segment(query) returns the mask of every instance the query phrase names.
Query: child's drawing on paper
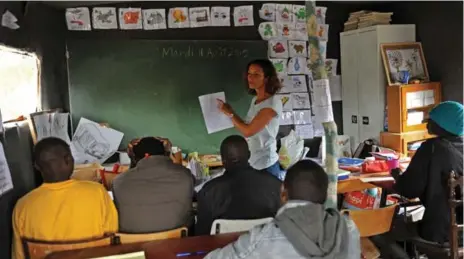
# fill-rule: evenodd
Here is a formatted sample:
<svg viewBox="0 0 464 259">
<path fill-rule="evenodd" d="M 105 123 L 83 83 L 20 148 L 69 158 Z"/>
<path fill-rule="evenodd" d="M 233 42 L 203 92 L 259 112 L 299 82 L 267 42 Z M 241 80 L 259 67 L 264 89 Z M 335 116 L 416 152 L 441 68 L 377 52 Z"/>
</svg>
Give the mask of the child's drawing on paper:
<svg viewBox="0 0 464 259">
<path fill-rule="evenodd" d="M 259 25 L 258 30 L 263 40 L 269 40 L 277 37 L 277 30 L 276 25 L 274 22 L 264 22 Z"/>
<path fill-rule="evenodd" d="M 290 23 L 292 22 L 293 12 L 292 5 L 290 4 L 277 4 L 276 7 L 276 22 L 279 23 Z"/>
<path fill-rule="evenodd" d="M 166 19 L 166 16 L 165 9 L 145 9 L 147 10 L 143 10 L 143 28 L 146 30 L 167 29 Z"/>
<path fill-rule="evenodd" d="M 327 41 L 328 39 L 328 35 L 329 25 L 325 24 L 318 24 L 317 31 L 317 36 L 318 36 L 320 41 Z"/>
<path fill-rule="evenodd" d="M 287 41 L 283 40 L 271 40 L 269 41 L 268 42 L 268 48 L 269 56 L 273 58 L 288 58 L 288 54 Z"/>
<path fill-rule="evenodd" d="M 283 23 L 277 23 L 277 33 L 280 38 L 285 39 L 291 39 L 293 38 L 293 34 L 295 30 L 295 26 L 296 25 L 287 23 L 281 24 Z"/>
<path fill-rule="evenodd" d="M 287 73 L 290 74 L 305 74 L 306 70 L 306 58 L 302 57 L 293 57 L 292 59 L 291 57 L 288 63 Z"/>
<path fill-rule="evenodd" d="M 275 21 L 276 5 L 276 4 L 269 3 L 264 3 L 259 11 L 259 15 L 261 19 L 268 21 Z"/>
<path fill-rule="evenodd" d="M 230 26 L 230 7 L 213 6 L 212 8 L 211 6 L 211 25 L 214 26 Z"/>
<path fill-rule="evenodd" d="M 240 6 L 234 7 L 234 24 L 236 27 L 243 26 L 253 26 L 254 24 L 253 12 L 253 8 L 252 4 L 247 6 Z"/>
<path fill-rule="evenodd" d="M 282 87 L 279 91 L 279 93 L 288 93 L 292 92 L 292 84 L 291 77 L 287 75 L 279 74 L 278 76 Z"/>
<path fill-rule="evenodd" d="M 336 59 L 326 59 L 325 62 L 325 66 L 327 73 L 328 76 L 336 76 L 337 74 L 337 68 L 338 60 Z"/>
<path fill-rule="evenodd" d="M 283 111 L 292 111 L 292 107 L 293 103 L 292 102 L 292 98 L 291 94 L 278 94 L 277 96 L 279 97 L 282 103 Z"/>
<path fill-rule="evenodd" d="M 283 111 L 281 114 L 279 122 L 280 125 L 292 125 L 294 124 L 293 113 L 292 111 Z"/>
<path fill-rule="evenodd" d="M 316 19 L 318 24 L 325 24 L 326 16 L 327 7 L 316 7 Z"/>
<path fill-rule="evenodd" d="M 119 11 L 119 18 L 120 28 L 123 29 L 129 30 L 134 29 L 143 29 L 142 14 L 141 8 L 120 8 Z"/>
<path fill-rule="evenodd" d="M 293 10 L 295 21 L 295 22 L 300 23 L 305 23 L 306 21 L 306 9 L 304 5 L 293 5 Z"/>
<path fill-rule="evenodd" d="M 289 56 L 292 57 L 307 57 L 307 42 L 305 41 L 289 41 Z"/>
<path fill-rule="evenodd" d="M 311 108 L 311 106 L 308 93 L 294 93 L 292 94 L 293 104 L 293 108 L 296 109 L 307 109 Z"/>
<path fill-rule="evenodd" d="M 308 40 L 308 36 L 307 27 L 306 23 L 296 23 L 295 25 L 295 29 L 292 34 L 292 39 L 297 40 Z"/>
<path fill-rule="evenodd" d="M 273 64 L 275 68 L 277 73 L 280 74 L 286 74 L 287 70 L 286 71 L 287 65 L 287 59 L 270 59 L 270 60 Z"/>
<path fill-rule="evenodd" d="M 169 10 L 168 23 L 168 27 L 171 28 L 186 28 L 190 26 L 190 23 L 188 17 L 188 8 L 184 7 L 178 7 L 174 8 L 170 8 Z"/>
<path fill-rule="evenodd" d="M 66 19 L 68 30 L 83 31 L 87 31 L 91 30 L 90 16 L 89 9 L 85 7 L 81 7 L 79 8 L 67 8 L 66 11 Z"/>
<path fill-rule="evenodd" d="M 295 76 L 290 76 L 291 86 L 291 92 L 307 92 L 306 76 L 304 75 L 293 75 Z"/>
<path fill-rule="evenodd" d="M 210 21 L 210 11 L 209 7 L 194 7 L 196 8 L 191 8 L 189 9 L 189 13 L 190 27 L 194 28 L 197 27 L 203 27 L 210 26 L 211 22 Z"/>
</svg>

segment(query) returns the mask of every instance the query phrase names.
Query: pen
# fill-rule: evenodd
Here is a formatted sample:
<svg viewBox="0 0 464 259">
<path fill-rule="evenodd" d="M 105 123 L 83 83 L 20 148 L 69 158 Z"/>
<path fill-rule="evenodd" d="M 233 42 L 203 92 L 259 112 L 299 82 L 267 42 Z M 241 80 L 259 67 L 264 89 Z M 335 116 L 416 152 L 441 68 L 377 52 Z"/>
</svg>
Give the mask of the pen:
<svg viewBox="0 0 464 259">
<path fill-rule="evenodd" d="M 204 251 L 198 251 L 196 252 L 192 252 L 180 253 L 175 256 L 178 257 L 183 257 L 190 256 L 194 256 L 206 254 L 208 253 Z"/>
</svg>

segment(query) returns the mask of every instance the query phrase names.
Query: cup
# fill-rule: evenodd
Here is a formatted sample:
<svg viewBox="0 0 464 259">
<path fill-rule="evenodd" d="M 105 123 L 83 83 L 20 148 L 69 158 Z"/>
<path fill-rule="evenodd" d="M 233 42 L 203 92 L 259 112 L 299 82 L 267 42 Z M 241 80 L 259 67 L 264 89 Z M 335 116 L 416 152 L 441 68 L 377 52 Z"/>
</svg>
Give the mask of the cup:
<svg viewBox="0 0 464 259">
<path fill-rule="evenodd" d="M 390 171 L 393 169 L 399 168 L 399 159 L 391 159 L 386 161 Z"/>
</svg>

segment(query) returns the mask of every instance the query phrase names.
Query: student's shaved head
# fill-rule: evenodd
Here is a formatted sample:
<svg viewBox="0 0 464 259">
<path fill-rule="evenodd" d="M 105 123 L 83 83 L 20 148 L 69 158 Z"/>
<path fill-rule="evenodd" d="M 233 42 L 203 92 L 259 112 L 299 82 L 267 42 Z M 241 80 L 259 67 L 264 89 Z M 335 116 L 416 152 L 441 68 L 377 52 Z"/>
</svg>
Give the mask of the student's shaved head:
<svg viewBox="0 0 464 259">
<path fill-rule="evenodd" d="M 232 135 L 223 140 L 221 144 L 221 148 L 220 148 L 222 160 L 226 168 L 236 165 L 240 165 L 247 164 L 250 157 L 250 153 L 247 142 L 243 137 L 236 135 Z"/>
<path fill-rule="evenodd" d="M 73 172 L 74 166 L 74 160 L 71 153 L 69 145 L 64 141 L 58 138 L 51 137 L 43 139 L 36 144 L 34 148 L 34 159 L 36 168 L 41 172 L 44 182 L 57 182 L 69 180 L 69 179 Z"/>
</svg>

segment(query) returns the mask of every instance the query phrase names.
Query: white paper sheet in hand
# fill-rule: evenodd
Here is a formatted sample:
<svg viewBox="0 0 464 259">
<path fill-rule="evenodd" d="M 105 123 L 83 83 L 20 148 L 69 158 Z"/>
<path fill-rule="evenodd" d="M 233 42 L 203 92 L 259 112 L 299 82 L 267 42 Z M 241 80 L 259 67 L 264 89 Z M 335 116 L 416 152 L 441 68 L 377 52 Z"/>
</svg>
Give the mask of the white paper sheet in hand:
<svg viewBox="0 0 464 259">
<path fill-rule="evenodd" d="M 44 138 L 51 137 L 56 137 L 61 139 L 65 141 L 69 144 L 71 142 L 68 133 L 68 129 L 69 113 L 52 113 L 48 114 L 40 114 L 33 117 L 37 135 L 37 142 Z"/>
<path fill-rule="evenodd" d="M 230 118 L 223 114 L 218 108 L 217 99 L 219 99 L 225 102 L 225 93 L 223 92 L 216 93 L 199 96 L 199 100 L 201 108 L 208 134 L 214 133 L 225 129 L 232 128 L 233 124 Z"/>
<path fill-rule="evenodd" d="M 0 197 L 5 193 L 10 190 L 13 189 L 13 185 L 11 175 L 8 164 L 6 159 L 5 154 L 2 143 L 0 141 Z"/>
<path fill-rule="evenodd" d="M 102 163 L 108 159 L 112 155 L 116 152 L 121 142 L 124 135 L 123 133 L 110 128 L 103 127 L 96 123 L 85 118 L 81 118 L 73 137 L 71 145 L 71 150 L 76 163 L 77 164 L 84 164 L 96 162 Z"/>
</svg>

